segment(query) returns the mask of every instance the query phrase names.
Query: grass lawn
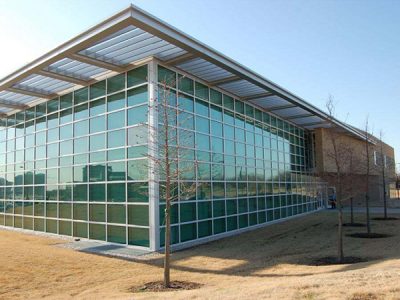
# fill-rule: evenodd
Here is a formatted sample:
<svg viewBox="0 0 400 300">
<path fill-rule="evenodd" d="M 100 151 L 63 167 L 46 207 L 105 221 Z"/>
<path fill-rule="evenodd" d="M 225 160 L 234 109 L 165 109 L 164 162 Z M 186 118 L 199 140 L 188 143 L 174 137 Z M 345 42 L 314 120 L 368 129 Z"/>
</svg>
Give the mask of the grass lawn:
<svg viewBox="0 0 400 300">
<path fill-rule="evenodd" d="M 400 299 L 400 220 L 390 221 L 372 221 L 372 227 L 375 232 L 392 234 L 392 237 L 381 239 L 361 239 L 345 237 L 344 242 L 345 255 L 364 257 L 370 261 L 351 265 L 311 266 L 307 264 L 315 258 L 336 255 L 336 225 L 337 213 L 330 211 L 324 211 L 318 213 L 284 222 L 173 254 L 172 279 L 191 281 L 204 284 L 202 288 L 196 290 L 159 293 L 139 293 L 133 294 L 129 291 L 130 287 L 162 279 L 162 255 L 153 255 L 142 261 L 129 261 L 78 252 L 60 246 L 65 240 L 20 233 L 0 229 L 0 299 L 73 298 L 96 299 L 152 299 L 156 298 L 191 299 L 369 299 Z M 345 234 L 364 231 L 364 228 L 344 227 Z M 357 213 L 356 222 L 364 222 L 363 215 Z"/>
</svg>

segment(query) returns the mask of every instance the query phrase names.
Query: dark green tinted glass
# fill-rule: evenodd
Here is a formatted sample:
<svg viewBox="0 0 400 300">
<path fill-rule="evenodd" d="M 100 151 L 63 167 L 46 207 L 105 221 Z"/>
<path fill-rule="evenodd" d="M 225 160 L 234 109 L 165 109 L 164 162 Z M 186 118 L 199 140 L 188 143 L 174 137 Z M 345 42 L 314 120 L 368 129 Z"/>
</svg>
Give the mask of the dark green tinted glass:
<svg viewBox="0 0 400 300">
<path fill-rule="evenodd" d="M 133 245 L 145 247 L 149 247 L 149 230 L 146 228 L 128 228 L 128 244 Z"/>
<path fill-rule="evenodd" d="M 145 65 L 127 72 L 127 86 L 129 87 L 141 84 L 147 82 L 147 65 Z"/>
<path fill-rule="evenodd" d="M 128 208 L 128 223 L 130 224 L 144 226 L 148 226 L 149 224 L 149 212 L 148 205 L 129 205 Z"/>
<path fill-rule="evenodd" d="M 117 226 L 112 226 L 108 225 L 107 228 L 108 242 L 119 243 L 125 244 L 126 242 L 126 229 L 125 227 Z"/>
<path fill-rule="evenodd" d="M 125 74 L 123 73 L 107 79 L 107 93 L 111 93 L 116 92 L 125 88 Z"/>
</svg>

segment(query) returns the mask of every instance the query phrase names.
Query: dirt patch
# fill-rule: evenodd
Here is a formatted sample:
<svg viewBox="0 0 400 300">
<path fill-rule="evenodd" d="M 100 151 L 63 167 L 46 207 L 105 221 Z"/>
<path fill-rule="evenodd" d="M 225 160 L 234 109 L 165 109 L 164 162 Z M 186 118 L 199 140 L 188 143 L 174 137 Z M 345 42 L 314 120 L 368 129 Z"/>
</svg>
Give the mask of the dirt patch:
<svg viewBox="0 0 400 300">
<path fill-rule="evenodd" d="M 346 227 L 365 227 L 366 225 L 362 223 L 344 223 L 343 226 Z"/>
<path fill-rule="evenodd" d="M 179 281 L 173 281 L 170 283 L 170 287 L 165 287 L 163 281 L 153 281 L 155 282 L 150 282 L 145 284 L 141 286 L 133 287 L 129 290 L 134 293 L 143 292 L 166 292 L 171 291 L 186 290 L 190 290 L 197 289 L 203 286 L 202 284 L 197 283 L 193 282 Z"/>
<path fill-rule="evenodd" d="M 391 237 L 393 236 L 389 234 L 375 233 L 354 233 L 352 234 L 347 234 L 346 236 L 350 237 L 359 238 L 373 239 L 386 238 Z"/>
<path fill-rule="evenodd" d="M 325 257 L 319 258 L 314 259 L 308 264 L 305 265 L 318 266 L 336 265 L 347 264 L 353 264 L 358 263 L 365 262 L 369 261 L 369 259 L 361 257 L 348 256 L 343 259 L 342 261 L 338 261 L 338 258 L 335 256 L 329 256 Z"/>
<path fill-rule="evenodd" d="M 354 293 L 351 298 L 348 299 L 352 300 L 377 300 L 382 299 L 382 296 L 375 293 Z"/>
<path fill-rule="evenodd" d="M 399 220 L 399 218 L 393 217 L 386 217 L 388 218 L 382 217 L 375 217 L 377 218 L 372 218 L 372 220 L 385 221 Z"/>
</svg>

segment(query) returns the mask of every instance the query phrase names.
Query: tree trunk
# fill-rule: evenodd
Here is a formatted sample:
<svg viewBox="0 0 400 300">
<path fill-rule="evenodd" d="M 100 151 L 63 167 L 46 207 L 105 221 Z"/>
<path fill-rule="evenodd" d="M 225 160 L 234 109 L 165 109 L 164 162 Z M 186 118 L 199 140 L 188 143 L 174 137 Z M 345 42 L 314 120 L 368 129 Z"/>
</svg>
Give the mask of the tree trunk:
<svg viewBox="0 0 400 300">
<path fill-rule="evenodd" d="M 170 234 L 171 230 L 170 225 L 170 201 L 168 200 L 166 201 L 165 216 L 166 220 L 165 235 L 165 246 L 164 267 L 164 285 L 166 288 L 170 287 Z"/>
<path fill-rule="evenodd" d="M 338 219 L 339 217 L 338 224 L 338 262 L 341 263 L 342 263 L 344 258 L 343 243 L 343 229 L 342 231 L 343 217 L 342 206 L 340 202 L 338 204 Z"/>
<path fill-rule="evenodd" d="M 367 233 L 370 234 L 371 232 L 370 216 L 369 201 L 369 196 L 367 193 L 365 197 L 366 201 L 366 219 Z"/>
<path fill-rule="evenodd" d="M 354 224 L 354 214 L 353 201 L 353 197 L 351 197 L 350 200 L 351 217 L 351 222 L 349 223 Z"/>
</svg>

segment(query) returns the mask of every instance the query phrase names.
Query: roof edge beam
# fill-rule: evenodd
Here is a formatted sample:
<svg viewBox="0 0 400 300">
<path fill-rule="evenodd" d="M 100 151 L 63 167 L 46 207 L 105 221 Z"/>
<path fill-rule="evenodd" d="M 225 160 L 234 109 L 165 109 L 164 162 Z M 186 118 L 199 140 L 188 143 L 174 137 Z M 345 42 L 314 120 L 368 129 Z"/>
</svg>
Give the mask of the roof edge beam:
<svg viewBox="0 0 400 300">
<path fill-rule="evenodd" d="M 7 87 L 7 91 L 19 94 L 27 95 L 30 96 L 45 99 L 51 99 L 57 97 L 57 94 L 45 94 L 38 92 L 30 90 L 22 89 L 13 87 L 9 87 L 8 89 Z"/>
<path fill-rule="evenodd" d="M 196 57 L 191 53 L 186 53 L 182 55 L 168 60 L 162 62 L 168 65 L 178 65 L 190 60 L 194 59 Z"/>
<path fill-rule="evenodd" d="M 265 92 L 267 93 L 263 93 L 251 96 L 241 98 L 243 99 L 241 100 L 245 100 L 246 101 L 259 99 L 275 95 L 271 92 Z"/>
<path fill-rule="evenodd" d="M 318 125 L 329 124 L 329 122 L 327 121 L 319 121 L 317 122 L 313 122 L 309 123 L 299 124 L 297 125 L 300 126 L 305 127 Z"/>
<path fill-rule="evenodd" d="M 4 107 L 14 109 L 24 109 L 28 107 L 27 105 L 23 104 L 19 104 L 8 100 L 2 99 L 0 99 L 0 107 Z M 5 115 L 7 114 L 0 113 L 0 117 L 1 115 Z"/>
<path fill-rule="evenodd" d="M 93 65 L 97 67 L 120 73 L 124 72 L 125 70 L 124 68 L 116 65 L 87 56 L 75 53 L 74 54 L 70 54 L 68 57 L 71 59 L 84 63 L 91 65 Z"/>
<path fill-rule="evenodd" d="M 298 119 L 302 118 L 313 117 L 314 115 L 310 113 L 306 113 L 308 114 L 303 114 L 297 115 L 286 117 L 286 119 L 291 120 Z"/>
<path fill-rule="evenodd" d="M 269 111 L 274 111 L 286 109 L 291 108 L 297 107 L 295 106 L 297 105 L 289 104 L 287 105 L 274 106 L 270 108 L 265 108 Z"/>
<path fill-rule="evenodd" d="M 37 74 L 54 79 L 83 86 L 85 86 L 91 83 L 90 81 L 87 81 L 73 77 L 68 75 L 64 75 L 59 73 L 54 72 L 45 70 L 41 70 L 37 72 Z"/>
<path fill-rule="evenodd" d="M 241 80 L 241 78 L 235 75 L 234 76 L 230 76 L 225 78 L 213 81 L 208 82 L 209 85 L 213 86 L 217 86 L 223 84 L 230 83 L 232 82 Z"/>
<path fill-rule="evenodd" d="M 132 6 L 129 6 L 128 8 L 98 24 L 49 52 L 4 78 L 0 80 L 0 90 L 6 89 L 17 82 L 38 71 L 66 57 L 70 54 L 78 52 L 94 44 L 111 34 L 132 24 L 131 18 L 132 16 Z"/>
</svg>

